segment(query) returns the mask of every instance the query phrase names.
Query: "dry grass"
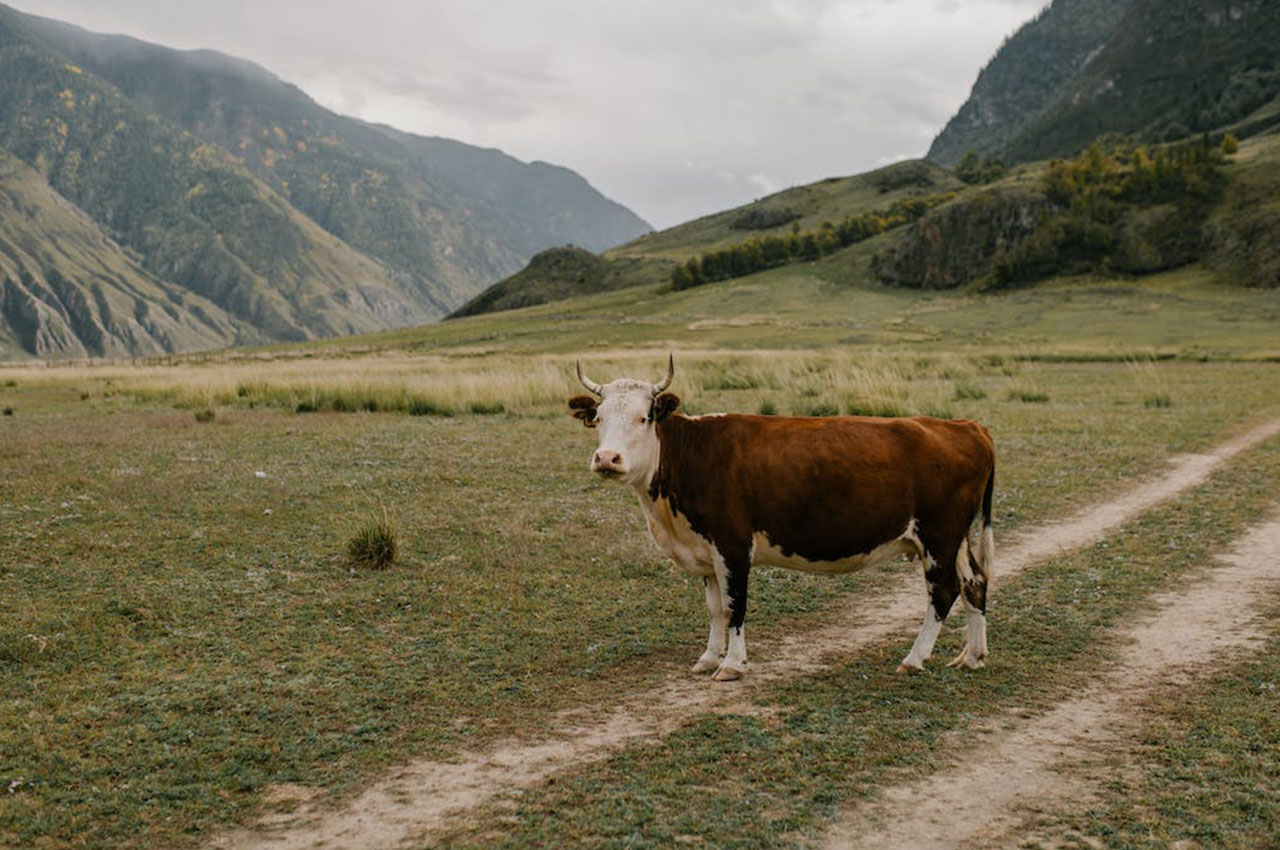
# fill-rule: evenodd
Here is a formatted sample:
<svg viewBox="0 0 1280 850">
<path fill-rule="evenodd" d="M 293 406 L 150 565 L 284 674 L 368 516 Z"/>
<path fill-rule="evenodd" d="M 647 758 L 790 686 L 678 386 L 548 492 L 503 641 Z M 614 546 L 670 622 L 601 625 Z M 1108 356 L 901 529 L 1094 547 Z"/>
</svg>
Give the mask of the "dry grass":
<svg viewBox="0 0 1280 850">
<path fill-rule="evenodd" d="M 122 396 L 199 411 L 233 407 L 272 407 L 304 412 L 391 412 L 433 416 L 486 415 L 546 416 L 559 412 L 566 396 L 580 392 L 571 358 L 561 355 L 515 356 L 495 353 L 460 356 L 421 355 L 391 352 L 360 356 L 317 358 L 298 356 L 228 358 L 204 361 L 191 359 L 151 365 L 83 365 L 0 368 L 0 375 L 20 372 L 25 380 L 76 388 L 84 399 Z M 787 351 L 677 351 L 676 389 L 691 409 L 697 410 L 731 392 L 751 391 L 753 407 L 767 401 L 778 413 L 897 415 L 924 413 L 947 416 L 953 379 L 965 379 L 986 370 L 982 358 L 958 354 L 921 358 L 906 352 L 858 352 L 830 350 L 819 353 Z M 582 365 L 600 383 L 624 376 L 658 380 L 666 353 L 643 350 L 594 353 Z"/>
</svg>

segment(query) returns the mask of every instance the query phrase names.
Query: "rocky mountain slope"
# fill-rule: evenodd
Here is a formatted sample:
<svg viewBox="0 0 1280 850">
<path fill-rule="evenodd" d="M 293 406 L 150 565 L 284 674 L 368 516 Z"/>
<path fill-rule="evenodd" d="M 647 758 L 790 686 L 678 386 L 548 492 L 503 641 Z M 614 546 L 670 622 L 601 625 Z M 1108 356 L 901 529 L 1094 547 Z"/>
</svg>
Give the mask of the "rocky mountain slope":
<svg viewBox="0 0 1280 850">
<path fill-rule="evenodd" d="M 84 214 L 56 193 L 38 173 L 0 149 L 0 273 L 0 358 L 17 357 L 24 353 L 40 356 L 123 356 L 215 347 L 231 341 L 248 342 L 261 340 L 253 328 L 233 318 L 212 302 L 154 277 Z"/>
</svg>

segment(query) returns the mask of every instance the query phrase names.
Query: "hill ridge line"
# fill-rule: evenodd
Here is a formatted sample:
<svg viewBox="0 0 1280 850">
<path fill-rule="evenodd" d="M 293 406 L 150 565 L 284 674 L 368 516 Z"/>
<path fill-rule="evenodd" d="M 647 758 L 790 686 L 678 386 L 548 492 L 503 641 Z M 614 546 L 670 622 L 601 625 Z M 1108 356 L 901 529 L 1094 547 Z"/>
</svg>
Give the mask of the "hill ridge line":
<svg viewBox="0 0 1280 850">
<path fill-rule="evenodd" d="M 221 850 L 291 850 L 335 845 L 354 850 L 391 847 L 441 831 L 451 820 L 504 791 L 531 786 L 562 770 L 603 760 L 629 743 L 666 736 L 698 713 L 761 713 L 751 700 L 764 686 L 820 670 L 861 646 L 901 635 L 907 640 L 923 610 L 923 587 L 914 580 L 894 590 L 855 598 L 830 616 L 831 624 L 778 638 L 756 638 L 753 645 L 762 661 L 750 663 L 747 679 L 725 686 L 679 670 L 661 684 L 624 697 L 603 719 L 583 723 L 581 709 L 562 712 L 549 734 L 539 740 L 512 739 L 479 751 L 462 752 L 452 761 L 418 760 L 394 769 L 339 808 L 326 810 L 306 801 L 311 789 L 296 789 L 304 804 L 290 813 L 263 818 L 255 828 L 241 828 L 215 837 L 207 846 Z M 1205 481 L 1214 470 L 1244 451 L 1280 433 L 1280 416 L 1256 425 L 1205 452 L 1174 455 L 1162 473 L 1068 519 L 1022 532 L 1004 553 L 997 544 L 994 580 L 1014 575 L 1054 555 L 1090 544 L 1144 511 Z"/>
</svg>

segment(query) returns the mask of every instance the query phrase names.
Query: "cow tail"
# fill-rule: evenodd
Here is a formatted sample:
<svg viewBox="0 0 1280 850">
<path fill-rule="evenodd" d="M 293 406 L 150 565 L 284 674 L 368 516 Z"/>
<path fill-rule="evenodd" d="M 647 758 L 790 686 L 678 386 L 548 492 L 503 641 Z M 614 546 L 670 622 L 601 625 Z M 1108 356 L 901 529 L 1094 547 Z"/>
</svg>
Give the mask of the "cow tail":
<svg viewBox="0 0 1280 850">
<path fill-rule="evenodd" d="M 989 582 L 993 574 L 992 566 L 994 557 L 994 539 L 992 527 L 992 510 L 995 472 L 993 463 L 987 479 L 981 510 L 982 514 L 982 525 L 975 553 L 975 559 L 979 573 Z"/>
</svg>

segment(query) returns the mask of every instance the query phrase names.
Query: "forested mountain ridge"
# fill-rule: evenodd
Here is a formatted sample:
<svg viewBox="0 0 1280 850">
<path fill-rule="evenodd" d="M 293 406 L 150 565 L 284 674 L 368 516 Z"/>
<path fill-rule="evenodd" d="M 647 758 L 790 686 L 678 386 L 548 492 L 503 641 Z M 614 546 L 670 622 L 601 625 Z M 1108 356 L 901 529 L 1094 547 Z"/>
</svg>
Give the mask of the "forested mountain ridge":
<svg viewBox="0 0 1280 850">
<path fill-rule="evenodd" d="M 1119 23 L 1113 38 L 1068 86 L 1057 101 L 1008 144 L 1006 151 L 1011 160 L 1020 161 L 1075 154 L 1100 134 L 1129 135 L 1146 142 L 1172 141 L 1201 133 L 1213 133 L 1238 122 L 1280 94 L 1280 4 L 1270 0 L 1135 0 Z"/>
<path fill-rule="evenodd" d="M 1057 0 L 1007 40 L 980 74 L 969 99 L 935 139 L 927 156 L 934 161 L 952 165 L 970 150 L 1012 163 L 1076 154 L 1101 134 L 1126 135 L 1144 143 L 1170 141 L 1231 126 L 1280 94 L 1280 5 L 1270 0 Z"/>
<path fill-rule="evenodd" d="M 970 150 L 982 155 L 1001 155 L 1005 146 L 1062 96 L 1064 89 L 1115 35 L 1116 27 L 1134 0 L 1056 0 L 1011 36 L 981 70 L 966 102 L 935 138 L 926 157 L 930 160 L 952 167 Z"/>
<path fill-rule="evenodd" d="M 548 245 L 580 240 L 601 247 L 645 232 L 649 225 L 598 193 L 574 172 L 542 163 L 526 164 L 500 153 L 442 139 L 428 139 L 338 116 L 254 64 L 208 51 L 175 51 L 120 36 L 100 36 L 0 6 L 0 147 L 27 165 L 122 248 L 155 282 L 176 286 L 219 306 L 236 327 L 200 340 L 178 335 L 156 338 L 161 347 L 211 347 L 251 340 L 294 340 L 369 331 L 432 321 Z M 76 343 L 59 332 L 40 345 L 40 354 L 74 354 L 121 353 L 96 337 Z M 8 354 L 34 354 L 30 336 L 8 328 Z M 150 354 L 151 343 L 139 343 L 126 351 Z M 51 252 L 37 250 L 26 257 L 29 265 Z M 89 284 L 65 273 L 66 287 Z M 0 237 L 10 224 L 0 219 Z"/>
</svg>

